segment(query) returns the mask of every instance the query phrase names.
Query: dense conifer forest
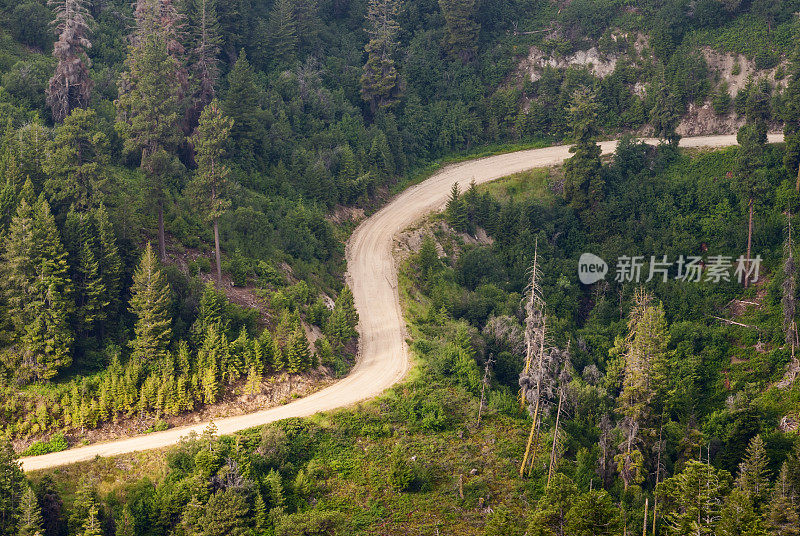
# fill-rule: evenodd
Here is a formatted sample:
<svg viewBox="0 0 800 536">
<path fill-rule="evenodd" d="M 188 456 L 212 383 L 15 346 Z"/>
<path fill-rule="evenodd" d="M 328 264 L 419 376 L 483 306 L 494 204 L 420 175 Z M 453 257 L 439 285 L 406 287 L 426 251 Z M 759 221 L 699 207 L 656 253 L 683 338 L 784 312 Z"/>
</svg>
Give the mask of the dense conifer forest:
<svg viewBox="0 0 800 536">
<path fill-rule="evenodd" d="M 800 411 L 795 230 L 800 228 L 800 53 L 797 48 L 799 2 L 766 0 L 273 0 L 0 0 L 0 536 L 228 536 L 368 534 L 601 535 L 797 535 L 800 531 Z M 277 382 L 323 382 L 346 375 L 357 358 L 359 316 L 344 276 L 344 242 L 362 217 L 445 161 L 561 142 L 575 144 L 565 165 L 453 191 L 445 211 L 421 224 L 419 241 L 403 259 L 398 281 L 415 365 L 409 377 L 373 402 L 306 419 L 291 419 L 224 437 L 212 427 L 170 448 L 24 475 L 17 457 L 65 450 L 93 431 L 156 432 L 222 403 L 256 397 Z M 640 285 L 613 278 L 616 258 L 626 255 L 753 257 L 762 261 L 753 281 L 656 279 Z M 738 147 L 714 151 L 678 150 L 681 134 L 737 132 Z M 577 282 L 576 259 L 586 251 L 609 261 L 611 276 L 592 286 Z M 614 156 L 601 158 L 598 140 L 622 135 Z M 785 144 L 767 145 L 768 131 L 784 131 Z M 664 141 L 656 147 L 636 141 L 651 134 Z"/>
</svg>

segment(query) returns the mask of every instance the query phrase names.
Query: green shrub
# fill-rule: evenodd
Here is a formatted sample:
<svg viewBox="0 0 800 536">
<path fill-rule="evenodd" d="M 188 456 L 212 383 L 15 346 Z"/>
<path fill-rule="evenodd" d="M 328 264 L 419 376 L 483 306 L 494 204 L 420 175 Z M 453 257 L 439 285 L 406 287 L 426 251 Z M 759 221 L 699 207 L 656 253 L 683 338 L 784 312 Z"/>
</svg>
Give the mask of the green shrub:
<svg viewBox="0 0 800 536">
<path fill-rule="evenodd" d="M 262 260 L 257 263 L 256 270 L 256 275 L 261 280 L 262 284 L 275 286 L 276 287 L 281 287 L 285 285 L 286 281 L 284 275 L 271 264 Z"/>
<path fill-rule="evenodd" d="M 237 250 L 224 264 L 224 270 L 230 274 L 234 286 L 242 287 L 247 285 L 247 281 L 252 272 L 252 268 L 247 258 L 246 258 Z"/>
<path fill-rule="evenodd" d="M 47 441 L 43 441 L 35 442 L 22 452 L 22 456 L 36 456 L 55 452 L 59 452 L 68 449 L 69 445 L 63 433 L 56 433 Z"/>
<path fill-rule="evenodd" d="M 760 50 L 754 57 L 754 64 L 757 70 L 763 70 L 770 69 L 774 67 L 778 64 L 779 58 L 775 52 L 771 50 Z"/>
<path fill-rule="evenodd" d="M 391 489 L 398 492 L 402 492 L 408 490 L 413 478 L 413 474 L 411 465 L 400 450 L 395 450 L 392 454 L 389 464 L 388 484 Z"/>
<path fill-rule="evenodd" d="M 198 268 L 201 273 L 210 273 L 212 268 L 211 261 L 206 257 L 199 257 L 196 261 Z"/>
<path fill-rule="evenodd" d="M 277 517 L 275 525 L 275 536 L 296 536 L 300 535 L 309 536 L 335 536 L 341 534 L 346 534 L 346 519 L 339 511 L 327 511 L 313 510 L 306 512 L 298 513 L 287 515 Z"/>
<path fill-rule="evenodd" d="M 739 75 L 741 72 L 741 66 L 740 64 L 737 60 L 732 67 L 731 74 L 735 76 Z"/>
<path fill-rule="evenodd" d="M 719 115 L 727 114 L 730 110 L 732 99 L 729 92 L 728 84 L 723 81 L 714 95 L 712 101 L 712 106 L 715 112 Z"/>
</svg>

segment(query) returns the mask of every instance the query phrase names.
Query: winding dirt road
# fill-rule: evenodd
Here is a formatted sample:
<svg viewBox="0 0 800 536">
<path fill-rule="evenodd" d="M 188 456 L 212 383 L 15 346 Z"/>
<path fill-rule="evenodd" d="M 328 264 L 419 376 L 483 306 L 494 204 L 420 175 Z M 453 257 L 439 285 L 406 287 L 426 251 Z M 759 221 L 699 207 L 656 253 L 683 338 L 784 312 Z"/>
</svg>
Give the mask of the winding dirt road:
<svg viewBox="0 0 800 536">
<path fill-rule="evenodd" d="M 479 184 L 533 168 L 558 165 L 570 156 L 568 145 L 526 150 L 474 160 L 448 166 L 423 182 L 404 191 L 378 212 L 361 223 L 349 240 L 346 251 L 348 270 L 347 276 L 360 317 L 360 354 L 357 364 L 348 376 L 330 387 L 286 405 L 245 415 L 219 419 L 214 422 L 219 434 L 223 435 L 291 417 L 301 417 L 350 405 L 376 396 L 402 379 L 411 367 L 405 339 L 405 327 L 400 306 L 397 285 L 397 272 L 392 254 L 395 236 L 429 213 L 444 207 L 453 183 L 458 182 L 464 190 L 472 180 Z M 34 471 L 102 457 L 165 447 L 174 444 L 192 431 L 200 433 L 210 424 L 206 423 L 72 449 L 66 451 L 21 459 L 25 471 Z M 681 147 L 722 147 L 736 144 L 735 135 L 687 138 L 681 140 Z M 604 155 L 614 151 L 616 141 L 600 143 Z M 770 142 L 782 141 L 782 134 L 770 135 Z"/>
</svg>

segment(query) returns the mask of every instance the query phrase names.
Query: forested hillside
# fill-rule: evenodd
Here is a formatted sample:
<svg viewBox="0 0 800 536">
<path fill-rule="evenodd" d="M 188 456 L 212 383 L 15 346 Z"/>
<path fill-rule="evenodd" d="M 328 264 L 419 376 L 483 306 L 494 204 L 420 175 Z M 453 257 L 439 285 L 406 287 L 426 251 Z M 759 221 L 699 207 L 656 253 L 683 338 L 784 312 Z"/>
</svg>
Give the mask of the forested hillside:
<svg viewBox="0 0 800 536">
<path fill-rule="evenodd" d="M 92 535 L 401 534 L 626 534 L 648 525 L 655 534 L 797 534 L 800 486 L 794 245 L 800 171 L 800 71 L 794 1 L 458 0 L 49 0 L 0 0 L 0 452 L 0 534 Z M 358 315 L 343 277 L 343 243 L 358 218 L 436 164 L 462 155 L 558 141 L 575 142 L 574 156 L 560 171 L 510 179 L 508 189 L 454 191 L 442 226 L 409 261 L 402 278 L 417 365 L 411 379 L 374 404 L 313 420 L 292 420 L 230 438 L 195 437 L 134 473 L 124 464 L 80 467 L 27 480 L 15 463 L 15 449 L 30 455 L 65 449 L 93 429 L 158 430 L 222 401 L 258 396 L 279 378 L 339 377 L 348 371 L 356 354 Z M 588 250 L 610 261 L 621 255 L 762 256 L 761 276 L 745 288 L 735 280 L 722 282 L 579 285 L 575 279 L 575 258 Z M 684 155 L 675 148 L 681 131 L 737 131 L 741 148 L 701 155 Z M 611 161 L 602 161 L 595 140 L 623 133 L 661 136 L 667 143 L 655 149 L 626 138 Z M 525 331 L 535 324 L 551 368 L 533 371 Z M 523 306 L 536 258 L 538 298 L 546 307 Z M 767 146 L 769 129 L 784 129 L 786 145 Z"/>
</svg>

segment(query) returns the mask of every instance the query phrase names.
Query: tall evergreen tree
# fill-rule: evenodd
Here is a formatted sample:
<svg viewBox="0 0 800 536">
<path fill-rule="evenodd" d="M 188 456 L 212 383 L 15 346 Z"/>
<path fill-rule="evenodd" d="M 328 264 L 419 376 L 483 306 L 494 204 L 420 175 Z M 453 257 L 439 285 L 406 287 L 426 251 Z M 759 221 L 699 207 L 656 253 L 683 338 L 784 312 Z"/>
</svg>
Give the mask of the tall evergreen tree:
<svg viewBox="0 0 800 536">
<path fill-rule="evenodd" d="M 754 504 L 753 497 L 747 492 L 740 488 L 735 488 L 726 498 L 720 510 L 720 517 L 717 523 L 714 536 L 748 536 L 764 534 L 763 524 Z"/>
<path fill-rule="evenodd" d="M 455 182 L 451 188 L 450 196 L 447 202 L 446 211 L 448 222 L 457 232 L 466 232 L 469 226 L 469 222 L 467 216 L 467 208 L 460 190 L 458 182 Z"/>
<path fill-rule="evenodd" d="M 235 157 L 242 163 L 253 165 L 256 161 L 256 155 L 261 155 L 262 145 L 266 136 L 266 131 L 262 121 L 262 113 L 260 103 L 260 92 L 255 80 L 255 74 L 244 51 L 242 51 L 227 78 L 228 88 L 222 103 L 222 108 L 226 116 L 233 120 L 233 124 L 230 134 Z"/>
<path fill-rule="evenodd" d="M 268 22 L 266 27 L 271 59 L 276 67 L 285 67 L 291 65 L 296 58 L 298 43 L 294 0 L 276 0 L 270 13 Z"/>
<path fill-rule="evenodd" d="M 243 496 L 234 490 L 219 491 L 212 495 L 205 507 L 200 523 L 203 528 L 202 536 L 246 536 L 251 533 L 249 527 L 249 518 L 250 510 Z"/>
<path fill-rule="evenodd" d="M 730 486 L 730 474 L 701 462 L 692 460 L 687 463 L 683 471 L 661 482 L 656 489 L 667 535 L 684 536 L 688 534 L 700 536 L 713 536 L 716 524 L 719 519 L 722 500 Z"/>
<path fill-rule="evenodd" d="M 654 413 L 658 415 L 663 402 L 659 395 L 663 394 L 667 375 L 667 347 L 669 340 L 669 334 L 662 303 L 654 304 L 652 298 L 642 291 L 637 291 L 634 305 L 628 321 L 628 334 L 625 343 L 623 388 L 618 399 L 618 409 L 624 418 L 622 425 L 626 437 L 623 446 L 623 453 L 617 457 L 620 470 L 625 486 L 642 481 L 643 453 L 635 448 L 639 432 L 647 428 Z"/>
<path fill-rule="evenodd" d="M 166 23 L 160 15 L 160 4 L 167 0 L 139 0 L 144 11 L 137 19 L 137 37 L 129 51 L 119 85 L 120 95 L 117 101 L 117 127 L 124 137 L 126 151 L 141 154 L 141 168 L 147 177 L 150 190 L 149 200 L 155 204 L 158 220 L 159 254 L 163 260 L 166 256 L 163 215 L 169 179 L 176 174 L 180 165 L 174 153 L 184 140 L 179 125 L 181 110 L 180 78 L 181 64 L 170 52 L 170 33 L 163 27 Z"/>
<path fill-rule="evenodd" d="M 119 311 L 123 266 L 117 244 L 116 234 L 105 206 L 101 203 L 93 212 L 94 225 L 97 231 L 98 253 L 97 257 L 102 283 L 105 288 L 108 314 L 108 318 L 114 318 Z"/>
<path fill-rule="evenodd" d="M 397 18 L 399 10 L 399 0 L 369 0 L 366 19 L 369 40 L 365 47 L 368 57 L 363 69 L 361 80 L 361 90 L 362 98 L 368 103 L 373 114 L 392 105 L 399 98 L 400 88 L 400 81 L 393 56 L 397 47 L 397 36 L 399 29 Z"/>
<path fill-rule="evenodd" d="M 756 435 L 751 439 L 743 460 L 739 466 L 739 473 L 736 480 L 736 486 L 741 489 L 751 497 L 756 506 L 760 506 L 767 498 L 769 490 L 770 476 L 768 468 L 769 459 L 768 459 L 763 440 L 760 435 Z"/>
<path fill-rule="evenodd" d="M 130 310 L 137 318 L 134 330 L 136 338 L 131 342 L 132 354 L 132 359 L 142 362 L 157 362 L 167 356 L 171 335 L 171 318 L 169 310 L 171 299 L 170 287 L 159 267 L 158 262 L 149 242 L 142 256 L 140 264 L 133 277 L 133 285 L 131 289 Z"/>
<path fill-rule="evenodd" d="M 797 493 L 792 484 L 789 472 L 789 464 L 784 462 L 773 489 L 772 497 L 766 511 L 765 523 L 772 536 L 800 536 L 800 515 L 797 510 Z"/>
<path fill-rule="evenodd" d="M 0 436 L 0 534 L 12 535 L 19 519 L 19 509 L 24 487 L 25 478 L 14 450 L 9 440 L 5 436 Z"/>
<path fill-rule="evenodd" d="M 447 32 L 447 49 L 455 56 L 465 62 L 473 60 L 477 54 L 477 44 L 480 26 L 475 19 L 478 9 L 478 0 L 439 0 L 439 5 L 446 22 Z"/>
<path fill-rule="evenodd" d="M 93 504 L 89 509 L 86 519 L 83 526 L 83 530 L 79 536 L 103 536 L 103 532 L 99 516 L 99 508 Z"/>
<path fill-rule="evenodd" d="M 66 255 L 53 217 L 45 198 L 41 195 L 35 206 L 31 207 L 23 200 L 11 225 L 3 257 L 3 285 L 11 319 L 18 333 L 22 371 L 39 381 L 53 378 L 59 369 L 69 366 L 71 359 L 70 349 L 73 339 L 68 323 L 71 282 L 69 278 Z"/>
<path fill-rule="evenodd" d="M 198 168 L 189 189 L 192 198 L 202 217 L 213 226 L 217 276 L 218 281 L 222 282 L 221 254 L 218 221 L 232 204 L 227 194 L 227 179 L 230 170 L 222 161 L 224 151 L 233 123 L 231 119 L 223 115 L 218 102 L 214 99 L 203 111 L 196 131 L 190 140 L 195 149 Z"/>
<path fill-rule="evenodd" d="M 194 128 L 202 110 L 215 98 L 217 85 L 219 77 L 219 60 L 221 40 L 215 0 L 187 0 L 188 24 L 191 33 L 190 42 L 190 72 L 192 91 L 192 101 L 189 107 L 189 128 Z"/>
<path fill-rule="evenodd" d="M 597 128 L 597 107 L 594 95 L 586 90 L 580 90 L 573 95 L 570 109 L 571 127 L 575 144 L 569 151 L 575 155 L 567 160 L 564 165 L 565 174 L 564 191 L 565 198 L 569 204 L 585 221 L 588 217 L 589 212 L 596 208 L 604 197 L 604 182 L 601 175 L 600 147 L 594 142 L 599 132 Z"/>
<path fill-rule="evenodd" d="M 70 215 L 77 219 L 77 251 L 74 257 L 73 272 L 74 293 L 81 338 L 89 337 L 99 329 L 107 318 L 107 308 L 109 304 L 108 295 L 101 272 L 101 267 L 97 257 L 96 231 L 89 214 L 71 212 Z"/>
<path fill-rule="evenodd" d="M 343 345 L 348 343 L 351 339 L 357 335 L 356 327 L 359 320 L 358 314 L 355 308 L 353 296 L 349 286 L 345 286 L 340 293 L 335 303 L 333 311 L 328 320 L 326 328 L 326 333 L 336 345 Z"/>
<path fill-rule="evenodd" d="M 800 41 L 796 40 L 795 49 L 790 62 L 788 71 L 788 83 L 783 93 L 784 107 L 783 113 L 784 129 L 784 138 L 786 145 L 784 156 L 784 165 L 791 174 L 796 177 L 795 186 L 796 191 L 800 193 Z M 796 37 L 800 36 L 800 29 L 798 29 Z"/>
<path fill-rule="evenodd" d="M 675 132 L 680 120 L 682 111 L 680 107 L 680 102 L 674 92 L 665 79 L 662 73 L 654 105 L 650 112 L 650 120 L 653 127 L 655 136 L 665 139 L 672 146 L 676 148 L 681 137 Z"/>
<path fill-rule="evenodd" d="M 108 162 L 108 141 L 106 135 L 99 130 L 97 124 L 98 119 L 95 110 L 77 109 L 63 119 L 63 123 L 55 128 L 54 141 L 50 144 L 44 169 L 49 176 L 44 188 L 52 201 L 58 206 L 67 207 L 73 205 L 79 210 L 83 210 L 102 201 L 103 196 L 107 191 L 107 172 L 102 168 Z"/>
<path fill-rule="evenodd" d="M 770 87 L 768 83 L 762 80 L 754 88 L 748 97 L 746 109 L 747 122 L 739 130 L 737 134 L 737 141 L 739 145 L 735 177 L 736 181 L 735 185 L 739 191 L 742 199 L 746 201 L 748 212 L 748 226 L 746 256 L 748 260 L 751 255 L 755 205 L 770 186 L 764 165 L 770 107 Z M 745 278 L 745 286 L 749 285 L 749 278 Z"/>
<path fill-rule="evenodd" d="M 32 488 L 28 486 L 23 493 L 20 505 L 20 518 L 18 523 L 19 527 L 17 532 L 17 536 L 42 536 L 43 532 L 43 523 L 41 511 L 36 495 Z"/>
<path fill-rule="evenodd" d="M 125 503 L 120 517 L 116 524 L 116 531 L 115 536 L 135 536 L 135 521 L 129 504 Z"/>
<path fill-rule="evenodd" d="M 91 62 L 86 54 L 86 50 L 92 47 L 89 38 L 93 21 L 87 7 L 87 0 L 49 0 L 48 4 L 55 9 L 55 27 L 59 37 L 54 46 L 53 55 L 59 61 L 54 75 L 50 80 L 47 92 L 47 103 L 51 108 L 53 117 L 56 122 L 62 122 L 74 109 L 87 107 L 94 83 L 89 72 Z"/>
</svg>

